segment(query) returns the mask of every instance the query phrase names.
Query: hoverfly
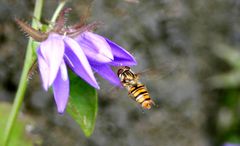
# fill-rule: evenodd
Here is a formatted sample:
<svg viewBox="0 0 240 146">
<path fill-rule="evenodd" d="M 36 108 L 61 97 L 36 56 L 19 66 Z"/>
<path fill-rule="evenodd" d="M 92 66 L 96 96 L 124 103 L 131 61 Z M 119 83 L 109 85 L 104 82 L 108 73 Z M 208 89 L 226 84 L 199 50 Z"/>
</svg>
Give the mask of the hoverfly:
<svg viewBox="0 0 240 146">
<path fill-rule="evenodd" d="M 117 74 L 122 84 L 128 91 L 128 93 L 129 97 L 130 97 L 142 106 L 143 109 L 151 109 L 152 105 L 156 105 L 155 104 L 152 99 L 151 99 L 147 89 L 146 86 L 139 81 L 139 75 L 133 72 L 128 66 L 125 66 L 119 69 L 118 70 Z"/>
</svg>

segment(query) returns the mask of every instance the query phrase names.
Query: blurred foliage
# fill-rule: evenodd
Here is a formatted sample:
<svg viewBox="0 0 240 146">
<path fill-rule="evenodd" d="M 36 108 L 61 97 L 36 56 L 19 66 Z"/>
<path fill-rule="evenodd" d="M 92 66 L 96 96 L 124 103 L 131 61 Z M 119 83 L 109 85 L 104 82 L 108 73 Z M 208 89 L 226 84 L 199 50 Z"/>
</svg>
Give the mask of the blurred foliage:
<svg viewBox="0 0 240 146">
<path fill-rule="evenodd" d="M 220 44 L 213 50 L 216 55 L 222 59 L 228 64 L 230 65 L 231 69 L 231 70 L 226 73 L 220 74 L 215 76 L 210 79 L 211 81 L 212 86 L 216 88 L 235 88 L 240 86 L 240 52 L 238 49 L 228 45 L 224 44 Z M 221 65 L 220 63 L 219 65 Z"/>
<path fill-rule="evenodd" d="M 35 144 L 41 144 L 41 139 L 36 135 L 31 134 L 33 126 L 33 120 L 29 117 L 25 115 L 20 115 L 16 122 L 16 124 L 14 125 L 10 141 L 9 142 L 9 146 L 31 146 Z M 2 137 L 4 133 L 4 129 L 7 121 L 7 119 L 11 110 L 11 105 L 3 102 L 1 103 L 0 104 L 0 143 L 1 144 L 3 138 Z"/>
<path fill-rule="evenodd" d="M 218 74 L 210 78 L 210 84 L 211 84 L 213 88 L 217 89 L 219 96 L 219 109 L 217 117 L 217 125 L 216 134 L 217 140 L 218 142 L 222 142 L 226 141 L 227 142 L 240 143 L 240 132 L 239 134 L 240 128 L 240 84 L 240 52 L 237 48 L 230 45 L 225 44 L 221 43 L 218 43 L 217 47 L 213 50 L 214 54 L 225 62 L 229 66 L 226 72 L 224 73 Z"/>
</svg>

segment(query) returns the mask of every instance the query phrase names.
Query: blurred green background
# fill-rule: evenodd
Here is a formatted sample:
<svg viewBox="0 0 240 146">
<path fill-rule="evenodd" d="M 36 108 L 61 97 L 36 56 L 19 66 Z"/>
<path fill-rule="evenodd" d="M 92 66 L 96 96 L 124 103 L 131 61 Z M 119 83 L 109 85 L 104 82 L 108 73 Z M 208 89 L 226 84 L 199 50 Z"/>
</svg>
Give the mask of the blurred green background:
<svg viewBox="0 0 240 146">
<path fill-rule="evenodd" d="M 81 130 L 68 114 L 62 116 L 57 114 L 55 104 L 51 94 L 44 91 L 41 86 L 41 82 L 37 73 L 30 82 L 20 116 L 20 118 L 28 117 L 22 121 L 25 125 L 22 130 L 35 145 L 52 146 L 64 146 L 68 145 L 75 146 L 140 146 L 219 146 L 226 142 L 240 143 L 240 23 L 240 0 L 204 0 L 198 1 L 186 0 L 182 1 L 176 0 L 97 0 L 93 1 L 87 0 L 70 0 L 66 5 L 74 10 L 69 15 L 69 25 L 79 21 L 80 16 L 85 14 L 89 6 L 91 6 L 91 15 L 87 21 L 101 20 L 105 24 L 96 31 L 121 45 L 133 54 L 138 62 L 137 66 L 132 69 L 138 72 L 149 70 L 142 77 L 142 81 L 146 84 L 152 97 L 158 105 L 154 108 L 143 113 L 140 107 L 133 101 L 127 97 L 127 91 L 122 89 L 117 91 L 109 89 L 113 87 L 106 81 L 99 78 L 101 89 L 99 93 L 99 110 L 95 130 L 91 138 L 85 138 Z M 31 22 L 35 0 L 0 0 L 0 108 L 0 127 L 3 123 L 6 113 L 6 109 L 13 100 L 17 87 L 23 64 L 27 39 L 14 22 L 14 16 Z M 58 0 L 45 0 L 42 22 L 47 22 L 51 17 L 58 3 Z"/>
</svg>

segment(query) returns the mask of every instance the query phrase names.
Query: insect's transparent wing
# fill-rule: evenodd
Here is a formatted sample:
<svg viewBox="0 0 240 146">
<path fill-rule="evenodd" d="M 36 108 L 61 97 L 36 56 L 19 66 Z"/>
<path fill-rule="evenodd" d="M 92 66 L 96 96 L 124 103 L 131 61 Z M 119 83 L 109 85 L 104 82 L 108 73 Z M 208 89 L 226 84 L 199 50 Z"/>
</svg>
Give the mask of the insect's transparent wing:
<svg viewBox="0 0 240 146">
<path fill-rule="evenodd" d="M 142 77 L 146 78 L 146 77 L 151 80 L 152 79 L 161 79 L 166 78 L 170 76 L 175 72 L 177 71 L 178 64 L 174 63 L 164 63 L 160 64 L 157 68 L 148 68 L 143 70 L 139 72 L 136 72 L 137 75 L 140 76 L 140 81 Z"/>
</svg>

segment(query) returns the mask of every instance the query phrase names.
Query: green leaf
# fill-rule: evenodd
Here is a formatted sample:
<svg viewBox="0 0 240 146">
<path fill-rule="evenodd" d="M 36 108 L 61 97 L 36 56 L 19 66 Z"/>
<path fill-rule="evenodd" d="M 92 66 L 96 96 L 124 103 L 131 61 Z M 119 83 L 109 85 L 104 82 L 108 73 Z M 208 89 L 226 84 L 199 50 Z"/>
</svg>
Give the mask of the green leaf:
<svg viewBox="0 0 240 146">
<path fill-rule="evenodd" d="M 92 134 L 94 130 L 97 113 L 98 107 L 97 93 L 95 89 L 70 71 L 69 70 L 70 84 L 70 95 L 68 104 L 67 109 L 67 111 L 72 117 L 80 126 L 86 136 L 88 137 Z"/>
</svg>

